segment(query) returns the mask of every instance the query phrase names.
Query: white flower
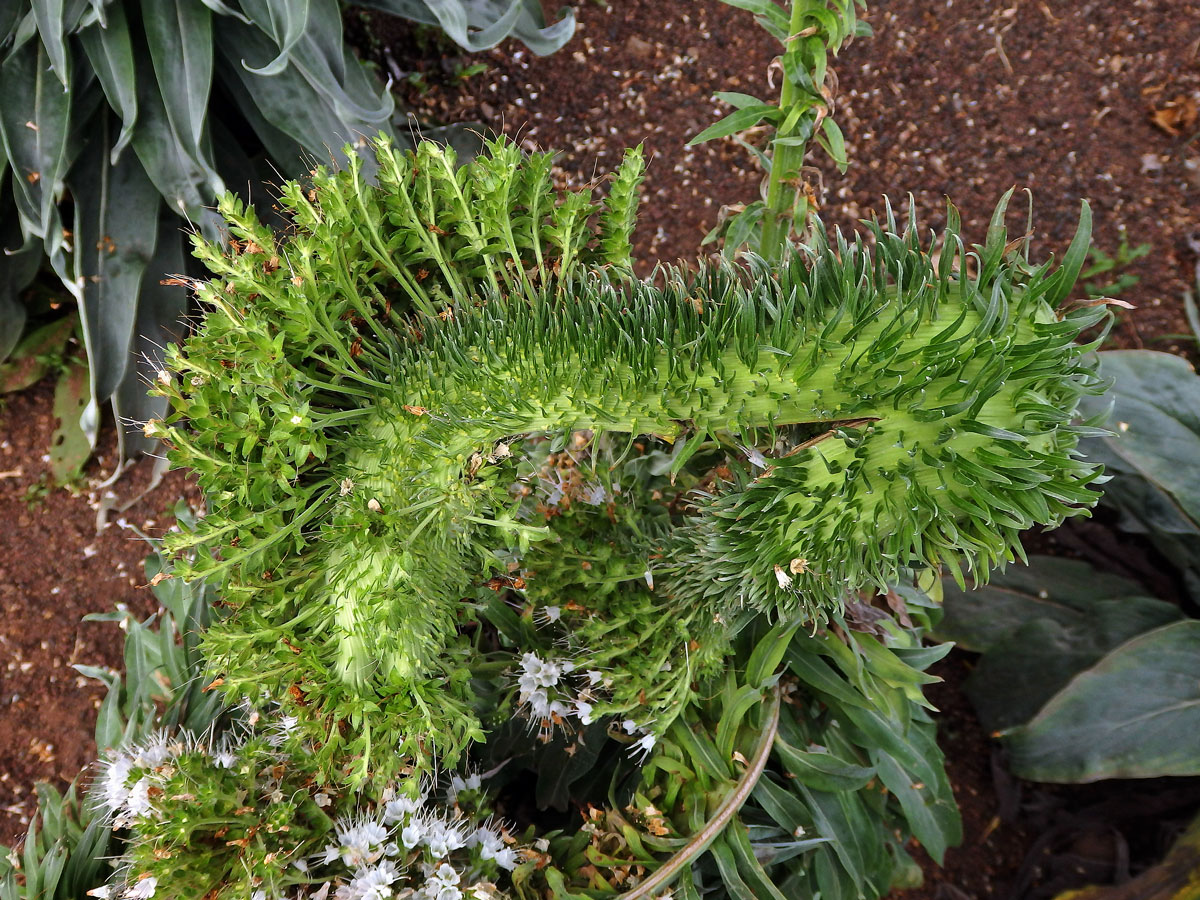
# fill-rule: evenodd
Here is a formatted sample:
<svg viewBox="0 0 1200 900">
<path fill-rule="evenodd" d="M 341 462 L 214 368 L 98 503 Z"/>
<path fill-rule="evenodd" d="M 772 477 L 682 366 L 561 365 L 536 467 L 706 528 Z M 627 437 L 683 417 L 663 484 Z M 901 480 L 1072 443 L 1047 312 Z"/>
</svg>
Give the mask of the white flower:
<svg viewBox="0 0 1200 900">
<path fill-rule="evenodd" d="M 265 890 L 259 889 L 254 892 L 251 896 L 251 900 L 267 900 L 267 896 Z"/>
<path fill-rule="evenodd" d="M 467 841 L 466 835 L 461 832 L 457 827 L 440 822 L 431 823 L 430 828 L 424 837 L 423 842 L 434 858 L 444 858 L 452 852 L 465 846 Z"/>
<path fill-rule="evenodd" d="M 151 811 L 151 805 L 149 797 L 149 790 L 152 785 L 150 777 L 143 777 L 132 788 L 126 800 L 124 808 L 131 816 L 145 816 Z"/>
<path fill-rule="evenodd" d="M 473 773 L 465 779 L 457 775 L 452 776 L 450 787 L 447 793 L 447 801 L 451 804 L 455 803 L 460 792 L 465 791 L 478 791 L 481 787 L 481 776 L 477 773 Z"/>
<path fill-rule="evenodd" d="M 656 743 L 656 739 L 653 734 L 646 734 L 633 745 L 631 752 L 641 754 L 643 761 L 651 752 Z"/>
<path fill-rule="evenodd" d="M 550 688 L 557 685 L 563 671 L 559 664 L 543 660 L 534 653 L 525 653 L 521 660 L 525 675 L 529 676 L 532 684 L 538 687 Z"/>
<path fill-rule="evenodd" d="M 268 741 L 274 746 L 280 746 L 286 739 L 297 727 L 299 720 L 297 716 L 282 716 L 280 720 L 272 725 L 271 732 L 268 736 Z"/>
<path fill-rule="evenodd" d="M 85 892 L 87 896 L 98 898 L 98 900 L 110 900 L 114 888 L 108 884 Z"/>
<path fill-rule="evenodd" d="M 463 895 L 458 886 L 460 879 L 459 873 L 447 864 L 443 863 L 435 871 L 417 896 L 431 900 L 461 900 Z"/>
<path fill-rule="evenodd" d="M 603 485 L 598 484 L 587 486 L 582 498 L 584 502 L 590 505 L 600 505 L 606 502 L 607 498 L 607 493 Z"/>
<path fill-rule="evenodd" d="M 150 768 L 155 768 L 165 763 L 172 755 L 163 738 L 159 737 L 152 740 L 149 744 L 142 748 L 134 748 L 134 764 L 139 767 Z"/>
<path fill-rule="evenodd" d="M 385 824 L 390 825 L 397 823 L 409 817 L 421 807 L 423 801 L 419 799 L 414 799 L 407 797 L 401 797 L 389 801 L 385 806 L 383 820 Z"/>
<path fill-rule="evenodd" d="M 774 571 L 778 584 L 781 589 L 787 589 L 791 587 L 792 583 L 792 577 L 780 566 L 775 564 Z"/>
<path fill-rule="evenodd" d="M 349 884 L 339 887 L 336 894 L 337 900 L 385 900 L 394 896 L 390 885 L 402 875 L 393 862 L 385 861 L 376 866 L 360 869 Z"/>
<path fill-rule="evenodd" d="M 594 705 L 578 698 L 574 703 L 575 707 L 575 711 L 583 725 L 587 725 L 593 723 L 593 713 Z"/>
<path fill-rule="evenodd" d="M 110 811 L 114 813 L 123 808 L 129 796 L 128 780 L 133 768 L 133 759 L 126 754 L 121 753 L 107 763 L 101 782 L 104 803 Z"/>
<path fill-rule="evenodd" d="M 402 829 L 400 840 L 406 849 L 412 849 L 419 845 L 423 839 L 425 834 L 424 825 L 419 820 L 414 818 Z"/>
<path fill-rule="evenodd" d="M 493 857 L 494 861 L 502 868 L 508 871 L 512 871 L 516 868 L 518 861 L 516 851 L 510 847 L 504 847 L 503 849 L 496 851 Z"/>
<path fill-rule="evenodd" d="M 231 769 L 237 764 L 237 757 L 230 749 L 223 749 L 213 754 L 213 760 L 216 766 L 227 769 Z"/>
<path fill-rule="evenodd" d="M 157 879 L 154 877 L 144 877 L 126 891 L 122 896 L 128 900 L 148 900 L 154 897 L 157 885 Z"/>
<path fill-rule="evenodd" d="M 383 825 L 368 820 L 356 821 L 341 820 L 335 827 L 341 849 L 340 855 L 346 865 L 359 866 L 374 862 L 383 855 L 382 846 L 388 837 L 388 831 Z"/>
<path fill-rule="evenodd" d="M 541 609 L 540 612 L 549 623 L 556 623 L 560 621 L 561 617 L 561 608 L 557 606 L 548 606 Z"/>
</svg>

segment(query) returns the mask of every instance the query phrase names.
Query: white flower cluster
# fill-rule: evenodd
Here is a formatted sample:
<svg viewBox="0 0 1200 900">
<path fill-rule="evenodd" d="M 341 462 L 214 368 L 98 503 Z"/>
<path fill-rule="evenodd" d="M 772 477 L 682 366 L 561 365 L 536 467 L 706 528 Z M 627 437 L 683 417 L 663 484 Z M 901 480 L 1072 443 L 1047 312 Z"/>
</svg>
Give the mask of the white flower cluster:
<svg viewBox="0 0 1200 900">
<path fill-rule="evenodd" d="M 602 681 L 602 674 L 598 671 L 588 671 L 583 676 L 587 685 L 576 693 L 563 681 L 564 677 L 576 671 L 576 665 L 569 661 L 543 661 L 536 653 L 528 652 L 523 655 L 521 662 L 522 673 L 517 679 L 520 689 L 519 702 L 524 706 L 528 705 L 530 714 L 536 719 L 549 721 L 556 725 L 573 716 L 586 726 L 595 720 L 593 713 L 596 699 L 592 689 Z"/>
<path fill-rule="evenodd" d="M 465 777 L 453 776 L 447 804 L 434 804 L 426 794 L 418 798 L 404 796 L 387 800 L 372 817 L 341 818 L 334 824 L 337 843 L 328 845 L 323 853 L 303 863 L 303 868 L 341 865 L 351 869 L 349 880 L 339 884 L 334 893 L 335 900 L 381 900 L 402 896 L 416 900 L 460 900 L 480 895 L 477 887 L 493 888 L 489 883 L 479 880 L 490 863 L 509 872 L 520 862 L 512 838 L 490 824 L 480 825 L 469 820 L 453 803 L 459 792 L 482 789 L 482 779 L 478 774 Z M 395 859 L 404 859 L 404 866 L 396 864 Z"/>
<path fill-rule="evenodd" d="M 164 736 L 156 736 L 143 746 L 136 746 L 114 753 L 100 761 L 102 770 L 94 785 L 100 808 L 113 817 L 113 827 L 129 827 L 139 818 L 156 814 L 151 802 L 152 790 L 166 781 L 174 771 L 169 764 L 177 756 L 190 748 L 185 740 L 168 741 Z"/>
<path fill-rule="evenodd" d="M 599 670 L 587 670 L 574 676 L 582 685 L 577 692 L 566 683 L 566 677 L 577 671 L 576 663 L 568 661 L 543 660 L 537 653 L 527 652 L 521 658 L 521 673 L 518 677 L 519 703 L 540 726 L 543 735 L 548 737 L 556 726 L 563 726 L 574 716 L 584 726 L 596 720 L 595 707 L 599 701 L 596 692 L 605 686 L 604 676 Z M 640 733 L 642 737 L 632 746 L 635 752 L 648 755 L 655 745 L 656 739 L 647 726 L 627 719 L 621 725 L 629 735 Z"/>
</svg>

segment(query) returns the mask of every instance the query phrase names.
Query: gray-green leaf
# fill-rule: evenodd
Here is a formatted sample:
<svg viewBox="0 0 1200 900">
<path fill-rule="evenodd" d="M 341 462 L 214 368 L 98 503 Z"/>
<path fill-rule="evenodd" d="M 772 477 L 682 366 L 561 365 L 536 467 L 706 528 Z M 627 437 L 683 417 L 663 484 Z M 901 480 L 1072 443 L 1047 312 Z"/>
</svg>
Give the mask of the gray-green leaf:
<svg viewBox="0 0 1200 900">
<path fill-rule="evenodd" d="M 1084 783 L 1111 778 L 1139 778 L 1200 775 L 1200 620 L 1185 620 L 1151 631 L 1128 642 L 1071 681 L 1027 725 L 1009 732 L 1006 739 L 1014 773 L 1032 780 L 1065 783 Z"/>
</svg>

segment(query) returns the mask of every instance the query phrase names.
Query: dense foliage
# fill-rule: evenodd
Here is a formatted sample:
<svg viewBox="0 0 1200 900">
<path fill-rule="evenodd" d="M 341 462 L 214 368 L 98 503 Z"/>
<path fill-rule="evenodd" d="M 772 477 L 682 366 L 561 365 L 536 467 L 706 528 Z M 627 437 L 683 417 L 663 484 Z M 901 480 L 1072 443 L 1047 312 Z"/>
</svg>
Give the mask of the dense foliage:
<svg viewBox="0 0 1200 900">
<path fill-rule="evenodd" d="M 152 0 L 8 0 L 0 11 L 0 240 L 0 363 L 50 313 L 41 297 L 22 297 L 44 257 L 77 303 L 89 367 L 82 428 L 94 444 L 102 404 L 111 399 L 119 420 L 143 422 L 164 409 L 144 392 L 165 344 L 182 336 L 187 296 L 162 279 L 186 270 L 186 229 L 195 227 L 215 239 L 218 220 L 211 209 L 219 193 L 301 171 L 305 159 L 327 160 L 349 141 L 392 130 L 393 97 L 344 45 L 339 0 Z M 541 54 L 557 49 L 570 36 L 575 22 L 570 14 L 547 28 L 538 3 L 525 0 L 378 0 L 371 7 L 440 26 L 465 47 L 479 50 L 513 34 Z M 45 352 L 46 338 L 65 339 L 67 331 L 38 329 L 21 349 L 28 355 Z M 136 430 L 120 431 L 126 455 L 154 446 Z"/>
<path fill-rule="evenodd" d="M 550 159 L 499 141 L 465 167 L 432 143 L 403 153 L 381 141 L 374 186 L 357 163 L 283 187 L 280 200 L 294 227 L 276 234 L 235 198 L 223 200 L 231 244 L 196 243 L 214 278 L 195 286 L 210 315 L 156 378 L 174 412 L 146 428 L 201 477 L 211 512 L 170 543 L 175 551 L 199 549 L 182 574 L 220 581 L 227 613 L 204 634 L 214 685 L 269 725 L 268 738 L 240 740 L 244 754 L 278 753 L 306 791 L 384 811 L 391 797 L 426 803 L 430 776 L 468 778 L 504 744 L 534 772 L 542 804 L 599 804 L 588 828 L 545 833 L 533 825 L 509 881 L 517 897 L 669 884 L 758 883 L 758 890 L 877 896 L 913 877 L 903 837 L 913 833 L 938 857 L 960 828 L 920 694 L 924 668 L 945 651 L 919 646 L 937 605 L 915 586 L 913 568 L 948 563 L 979 578 L 1020 550 L 1016 532 L 1034 522 L 1055 523 L 1092 503 L 1096 468 L 1076 459 L 1078 398 L 1100 387 L 1076 334 L 1105 316 L 1101 308 L 1062 309 L 1088 241 L 1084 228 L 1061 269 L 1034 265 L 1008 248 L 1000 205 L 986 243 L 967 254 L 952 228 L 939 259 L 892 219 L 875 226 L 874 246 L 823 236 L 776 267 L 760 261 L 634 279 L 627 268 L 641 155 L 631 151 L 602 203 L 549 187 Z M 140 876 L 181 897 L 199 884 L 176 874 L 199 835 L 161 829 L 186 814 L 164 800 L 136 808 L 130 890 Z M 272 889 L 339 878 L 310 866 L 324 834 L 353 826 L 303 815 L 295 833 L 252 841 Z M 394 863 L 368 852 L 344 886 Z M 501 802 L 515 773 L 478 784 Z M 300 856 L 310 863 L 307 883 L 280 868 Z M 499 875 L 464 858 L 459 879 Z M 190 776 L 207 790 L 227 776 L 200 772 Z M 256 822 L 266 811 L 250 803 L 240 814 Z M 236 872 L 212 860 L 195 870 Z"/>
</svg>

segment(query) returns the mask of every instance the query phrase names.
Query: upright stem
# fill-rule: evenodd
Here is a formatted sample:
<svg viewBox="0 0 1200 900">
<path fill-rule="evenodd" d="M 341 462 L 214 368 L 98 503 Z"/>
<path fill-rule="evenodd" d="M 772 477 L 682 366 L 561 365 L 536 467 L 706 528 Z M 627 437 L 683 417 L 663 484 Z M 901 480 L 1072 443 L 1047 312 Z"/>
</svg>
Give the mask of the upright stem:
<svg viewBox="0 0 1200 900">
<path fill-rule="evenodd" d="M 766 205 L 763 215 L 763 227 L 760 253 L 769 261 L 778 262 L 781 258 L 790 228 L 792 199 L 785 191 L 785 178 L 803 159 L 806 147 L 802 146 L 783 146 L 776 143 L 769 177 Z M 795 36 L 801 29 L 805 13 L 814 0 L 792 0 L 789 35 Z M 785 114 L 795 102 L 796 86 L 784 72 L 779 107 Z M 781 132 L 778 137 L 788 137 L 793 135 Z"/>
</svg>

